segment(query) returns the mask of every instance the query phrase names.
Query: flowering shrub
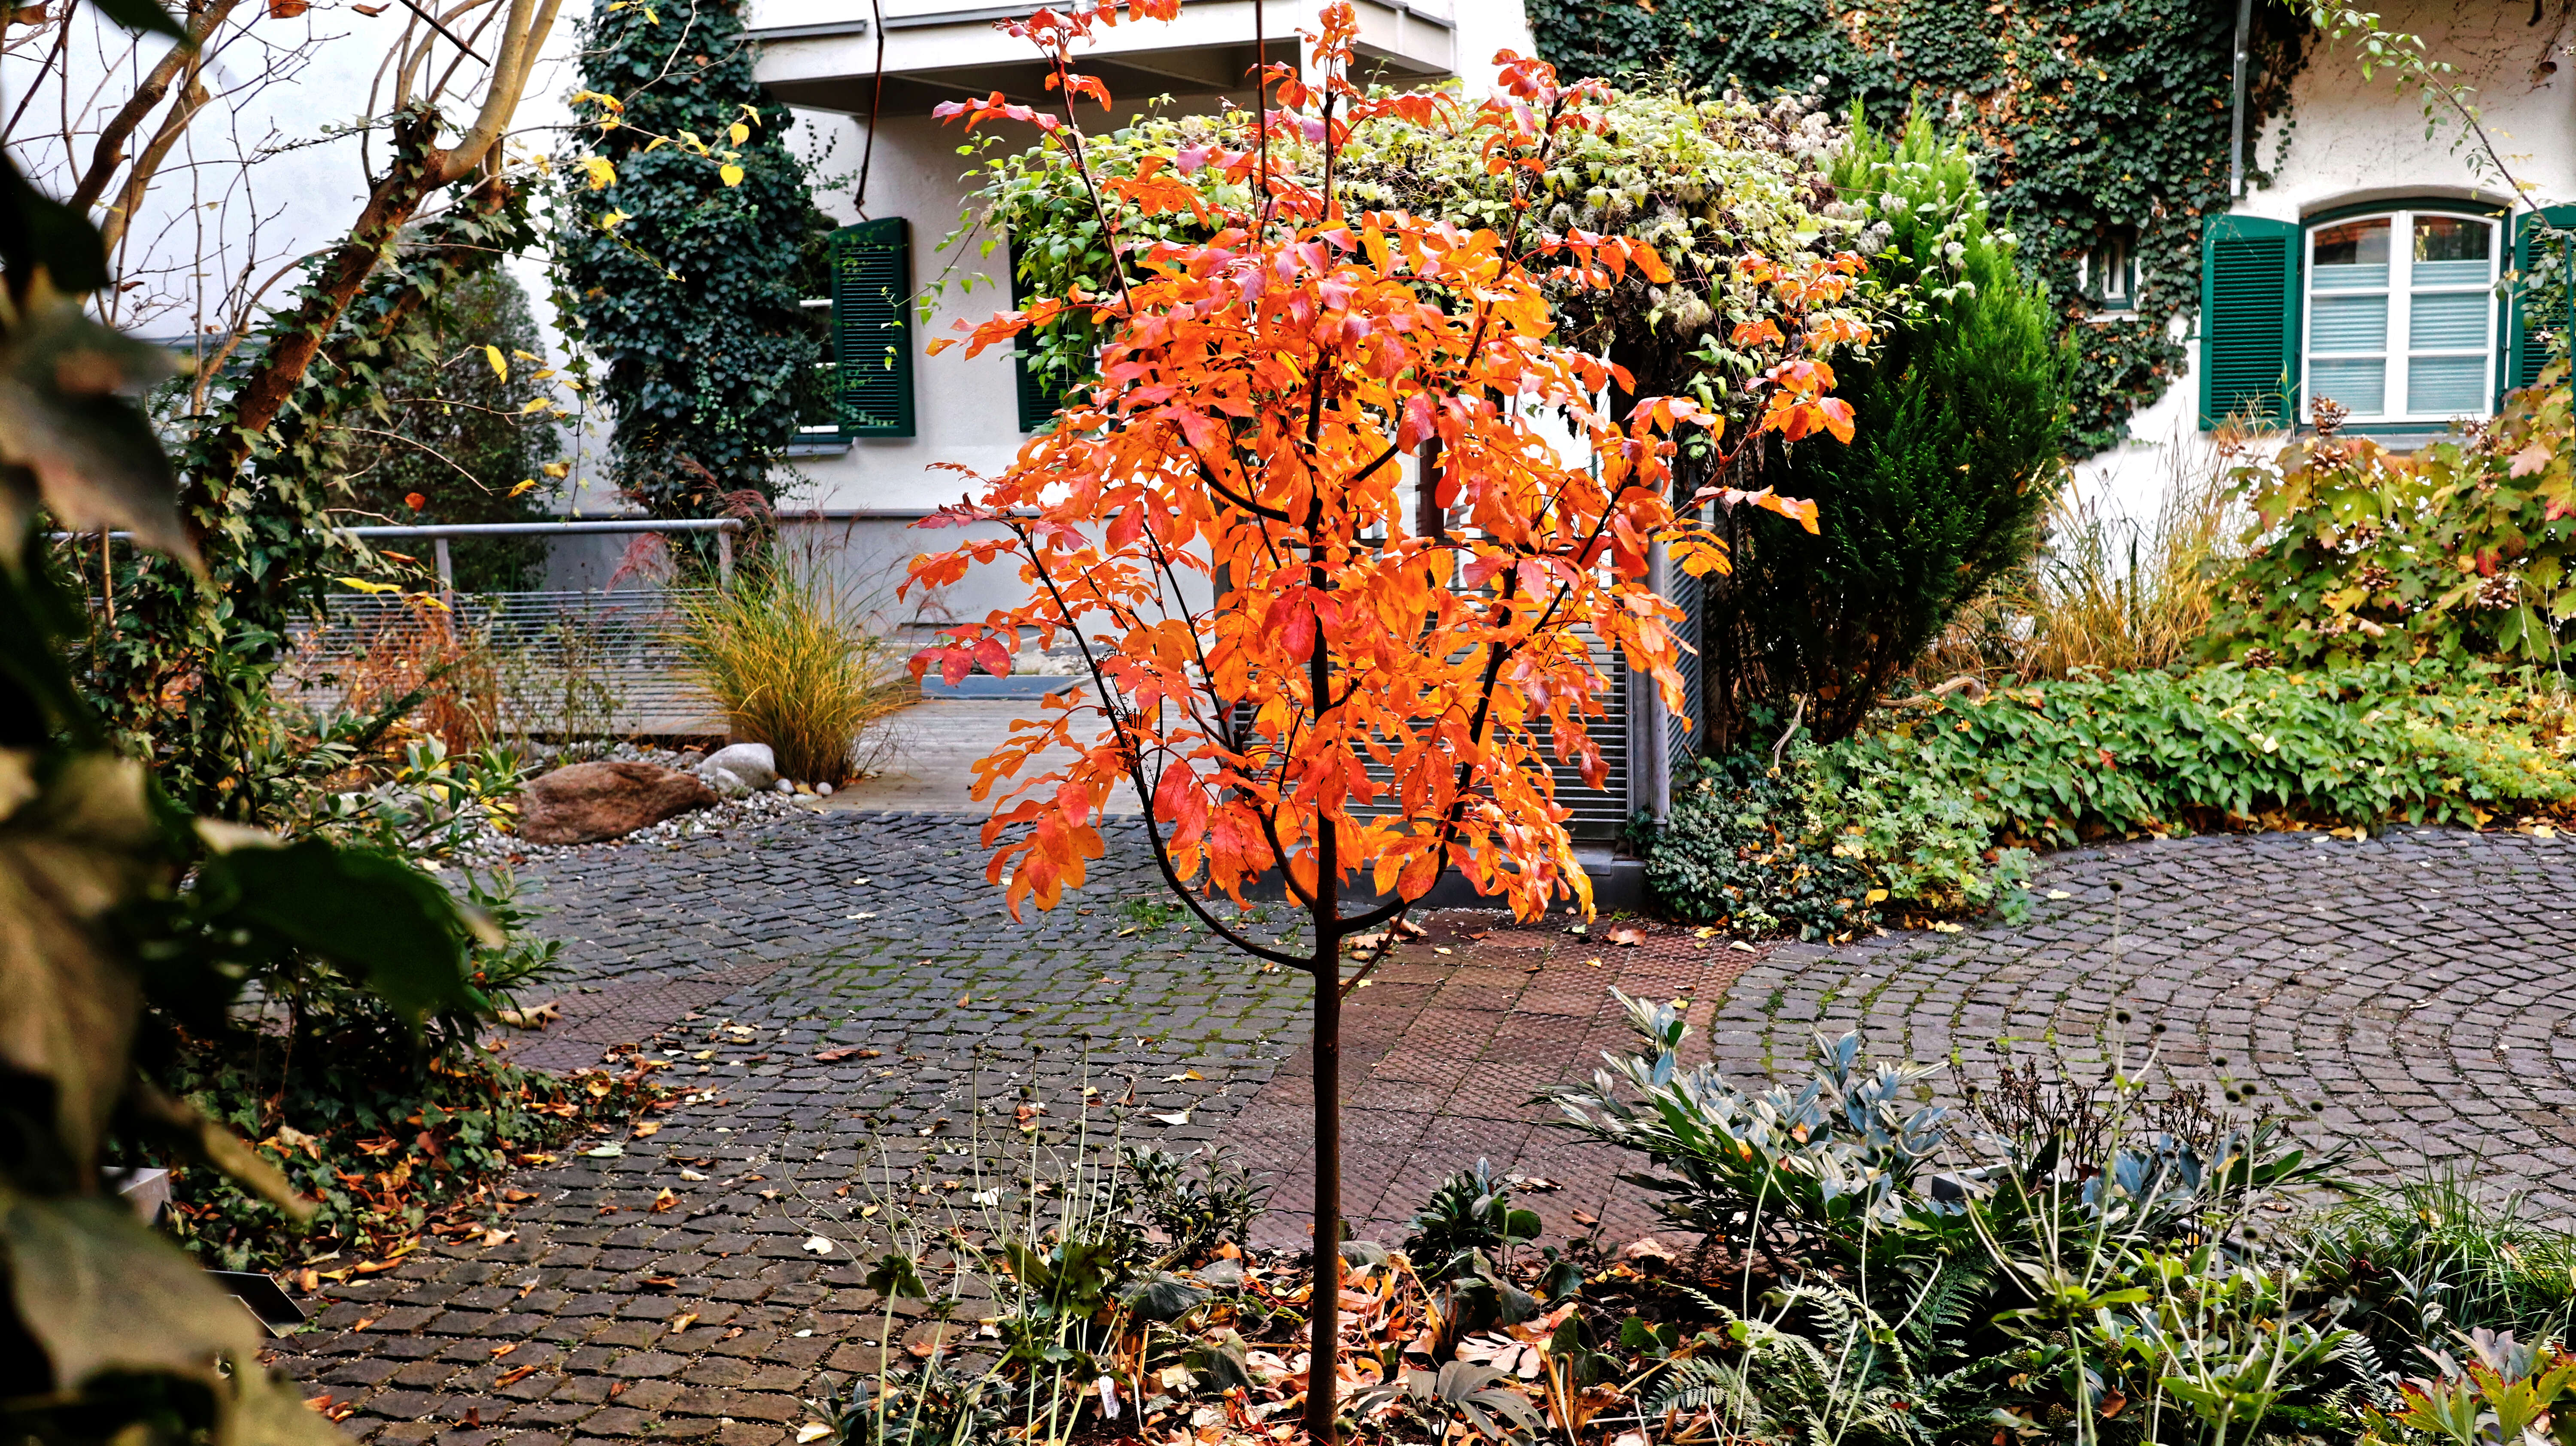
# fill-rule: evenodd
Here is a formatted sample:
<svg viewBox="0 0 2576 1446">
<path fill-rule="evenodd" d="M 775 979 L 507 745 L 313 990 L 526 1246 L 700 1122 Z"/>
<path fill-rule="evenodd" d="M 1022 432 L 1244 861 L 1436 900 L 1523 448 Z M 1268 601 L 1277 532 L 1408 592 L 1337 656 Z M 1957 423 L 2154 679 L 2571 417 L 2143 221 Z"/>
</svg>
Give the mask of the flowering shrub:
<svg viewBox="0 0 2576 1446">
<path fill-rule="evenodd" d="M 2292 443 L 2273 461 L 2239 467 L 2235 481 L 2257 516 L 2247 555 L 2203 645 L 2208 654 L 2257 667 L 2340 667 L 2359 662 L 2486 659 L 2555 665 L 2576 597 L 2568 566 L 2576 551 L 2576 466 L 2568 364 L 2560 360 L 2490 422 L 2466 424 L 2409 457 L 2365 439 L 2326 434 Z"/>
</svg>

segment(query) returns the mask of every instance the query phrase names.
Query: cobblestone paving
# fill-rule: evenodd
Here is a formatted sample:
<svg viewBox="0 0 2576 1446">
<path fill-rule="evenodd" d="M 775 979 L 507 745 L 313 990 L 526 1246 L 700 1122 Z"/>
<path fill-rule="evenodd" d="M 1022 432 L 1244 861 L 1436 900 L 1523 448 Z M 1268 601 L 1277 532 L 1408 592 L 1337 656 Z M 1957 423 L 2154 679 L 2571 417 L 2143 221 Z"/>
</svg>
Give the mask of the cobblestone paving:
<svg viewBox="0 0 2576 1446">
<path fill-rule="evenodd" d="M 2255 1103 L 2315 1114 L 2306 1134 L 2351 1145 L 2358 1173 L 2394 1174 L 2449 1164 L 2492 1186 L 2527 1189 L 2541 1215 L 2576 1216 L 2576 849 L 2526 835 L 2421 829 L 2350 842 L 2318 833 L 2166 840 L 2054 855 L 2042 872 L 2037 915 L 2023 927 L 1883 936 L 1846 949 L 1787 946 L 1747 971 L 1713 1022 L 1712 1051 L 1723 1068 L 1750 1075 L 1798 1064 L 1812 1035 L 1865 1027 L 1873 1055 L 1953 1060 L 1964 1074 L 1990 1069 L 1995 1053 L 2098 1059 L 2118 1040 L 2135 1060 L 2151 1043 L 2179 1078 L 2252 1089 Z"/>
<path fill-rule="evenodd" d="M 1140 902 L 1161 900 L 1134 825 L 1115 826 L 1087 890 L 1054 914 L 1015 924 L 983 881 L 976 825 L 953 817 L 825 813 L 668 849 L 623 848 L 530 868 L 531 898 L 569 948 L 565 1023 L 511 1047 L 527 1063 L 570 1068 L 622 1044 L 671 1060 L 674 1084 L 720 1096 L 602 1154 L 521 1171 L 514 1239 L 427 1246 L 393 1271 L 330 1288 L 280 1364 L 345 1410 L 353 1433 L 395 1446 L 547 1446 L 641 1438 L 778 1446 L 827 1414 L 837 1384 L 873 1357 L 880 1303 L 859 1286 L 864 1204 L 874 1190 L 918 1205 L 959 1199 L 970 1127 L 1009 1136 L 1012 1108 L 1033 1092 L 1052 1131 L 1111 1117 L 1173 1149 L 1222 1139 L 1254 1162 L 1290 1170 L 1304 1149 L 1306 981 L 1257 968 Z M 2354 843 L 2301 834 L 2126 845 L 2051 858 L 2030 923 L 1744 955 L 1661 929 L 1629 951 L 1547 930 L 1500 929 L 1452 915 L 1355 998 L 1349 1024 L 1350 1211 L 1382 1226 L 1402 1216 L 1437 1174 L 1483 1152 L 1569 1184 L 1543 1211 L 1601 1197 L 1600 1163 L 1531 1128 L 1525 1093 L 1620 1040 L 1606 984 L 1691 997 L 1704 1048 L 1745 1076 L 1797 1061 L 1810 1031 L 1866 1025 L 1876 1053 L 1975 1061 L 1985 1049 L 2095 1051 L 2118 1010 L 2186 1077 L 2253 1081 L 2270 1101 L 2325 1104 L 2312 1129 L 2385 1147 L 2384 1169 L 2475 1158 L 2482 1179 L 2531 1187 L 2549 1211 L 2567 1215 L 2576 1145 L 2575 852 L 2527 837 L 2420 830 Z M 1285 1243 L 1301 1232 L 1291 1177 L 1270 1233 Z"/>
<path fill-rule="evenodd" d="M 827 1414 L 836 1382 L 863 1362 L 877 1328 L 853 1253 L 872 1190 L 922 1205 L 956 1198 L 972 1125 L 1009 1138 L 1011 1112 L 1030 1089 L 1061 1119 L 1083 1118 L 1086 1082 L 1102 1115 L 1175 1151 L 1210 1141 L 1295 1044 L 1309 994 L 1299 974 L 1264 974 L 1203 935 L 1121 902 L 1160 898 L 1141 844 L 1117 832 L 1078 904 L 1015 924 L 983 881 L 977 826 L 951 817 L 828 813 L 668 849 L 630 847 L 532 866 L 523 876 L 543 930 L 567 941 L 566 1023 L 510 1047 L 520 1061 L 558 1068 L 597 1063 L 606 1045 L 640 1045 L 675 1064 L 664 1078 L 722 1101 L 681 1110 L 610 1157 L 579 1155 L 520 1175 L 530 1193 L 508 1243 L 431 1245 L 391 1272 L 326 1289 L 316 1322 L 278 1361 L 371 1441 L 473 1446 L 648 1437 L 771 1446 Z"/>
</svg>

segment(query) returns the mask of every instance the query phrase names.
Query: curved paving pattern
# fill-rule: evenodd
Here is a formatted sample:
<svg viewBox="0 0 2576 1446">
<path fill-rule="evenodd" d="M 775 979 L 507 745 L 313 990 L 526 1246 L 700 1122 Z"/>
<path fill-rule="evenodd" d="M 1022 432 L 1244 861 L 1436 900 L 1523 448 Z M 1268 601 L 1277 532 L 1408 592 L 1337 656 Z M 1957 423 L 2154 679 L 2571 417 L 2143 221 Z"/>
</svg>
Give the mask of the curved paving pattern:
<svg viewBox="0 0 2576 1446">
<path fill-rule="evenodd" d="M 1016 1103 L 1034 1094 L 1052 1131 L 1089 1119 L 1178 1148 L 1221 1139 L 1290 1177 L 1271 1234 L 1294 1244 L 1308 986 L 1299 974 L 1262 972 L 1195 929 L 1140 906 L 1162 899 L 1134 823 L 1115 824 L 1088 889 L 1053 914 L 1015 923 L 983 880 L 977 824 L 954 816 L 833 813 L 768 822 L 735 836 L 593 851 L 526 870 L 541 929 L 567 942 L 564 1023 L 511 1043 L 516 1058 L 561 1069 L 625 1044 L 671 1062 L 673 1082 L 723 1101 L 676 1112 L 652 1135 L 520 1173 L 514 1238 L 433 1243 L 386 1273 L 329 1287 L 280 1364 L 348 1408 L 353 1433 L 395 1446 L 579 1446 L 641 1439 L 784 1446 L 874 1354 L 882 1304 L 859 1284 L 865 1201 L 878 1190 L 924 1205 L 958 1198 L 974 1132 L 1009 1138 Z M 2459 1160 L 2569 1216 L 2576 1148 L 2576 851 L 2525 836 L 2419 830 L 2354 843 L 2293 834 L 2135 844 L 2052 857 L 2030 923 L 1754 953 L 1662 928 L 1634 948 L 1450 914 L 1397 955 L 1349 1013 L 1347 1207 L 1391 1227 L 1440 1174 L 1484 1152 L 1567 1184 L 1542 1210 L 1594 1209 L 1620 1230 L 1644 1218 L 1606 1191 L 1615 1162 L 1539 1130 L 1527 1092 L 1624 1040 L 1606 985 L 1687 996 L 1713 1056 L 1747 1081 L 1802 1054 L 1810 1032 L 1867 1027 L 1874 1051 L 1983 1067 L 1988 1047 L 2097 1057 L 2118 1011 L 2185 1077 L 2255 1081 L 2262 1098 L 2327 1106 L 2306 1128 L 2380 1149 L 2380 1170 Z"/>
<path fill-rule="evenodd" d="M 1712 1022 L 1711 1049 L 1723 1068 L 1751 1075 L 1799 1060 L 1812 1033 L 1864 1028 L 1873 1055 L 1952 1060 L 1963 1073 L 1989 1068 L 1997 1044 L 2012 1058 L 2044 1053 L 2095 1060 L 2123 1039 L 2133 1059 L 2151 1043 L 2178 1078 L 2255 1085 L 2257 1102 L 2323 1109 L 2302 1132 L 2351 1144 L 2357 1173 L 2386 1174 L 2453 1165 L 2495 1185 L 2526 1189 L 2543 1215 L 2576 1217 L 2576 848 L 2524 835 L 2409 829 L 2358 842 L 2297 833 L 2145 842 L 2054 855 L 2040 873 L 2036 914 L 2025 926 L 1883 936 L 1848 948 L 1783 947 L 1745 973 Z"/>
</svg>

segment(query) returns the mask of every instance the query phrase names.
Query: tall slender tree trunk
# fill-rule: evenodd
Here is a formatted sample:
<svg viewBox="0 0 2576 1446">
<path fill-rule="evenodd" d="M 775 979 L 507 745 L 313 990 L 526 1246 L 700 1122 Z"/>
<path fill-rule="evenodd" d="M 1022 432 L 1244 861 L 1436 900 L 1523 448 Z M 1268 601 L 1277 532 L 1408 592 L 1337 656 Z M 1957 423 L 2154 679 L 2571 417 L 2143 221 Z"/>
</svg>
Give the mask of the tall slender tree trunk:
<svg viewBox="0 0 2576 1446">
<path fill-rule="evenodd" d="M 1333 830 L 1327 821 L 1320 831 L 1314 918 L 1313 1093 L 1315 1182 L 1312 1286 L 1310 1297 L 1310 1350 L 1306 1411 L 1307 1432 L 1314 1446 L 1332 1446 L 1337 1439 L 1338 1307 L 1341 1221 L 1339 1210 L 1339 1081 L 1341 1048 L 1339 958 L 1340 939 Z"/>
</svg>

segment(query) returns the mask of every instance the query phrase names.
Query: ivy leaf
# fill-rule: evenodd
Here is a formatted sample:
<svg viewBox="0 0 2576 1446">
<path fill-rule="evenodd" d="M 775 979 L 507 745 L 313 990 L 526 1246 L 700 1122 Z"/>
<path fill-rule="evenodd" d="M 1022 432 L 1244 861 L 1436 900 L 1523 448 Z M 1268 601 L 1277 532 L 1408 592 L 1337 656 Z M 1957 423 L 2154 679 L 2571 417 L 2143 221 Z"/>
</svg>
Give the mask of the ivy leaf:
<svg viewBox="0 0 2576 1446">
<path fill-rule="evenodd" d="M 89 318 L 71 295 L 55 290 L 49 269 L 33 275 L 18 326 L 10 329 L 0 356 L 0 459 L 32 471 L 43 503 L 58 524 L 73 531 L 127 529 L 143 545 L 204 570 L 176 509 L 176 482 L 157 438 L 140 412 L 123 395 L 171 374 L 174 360 L 161 349 L 131 340 Z M 14 541 L 29 521 L 23 496 L 0 489 L 0 527 Z"/>
</svg>

